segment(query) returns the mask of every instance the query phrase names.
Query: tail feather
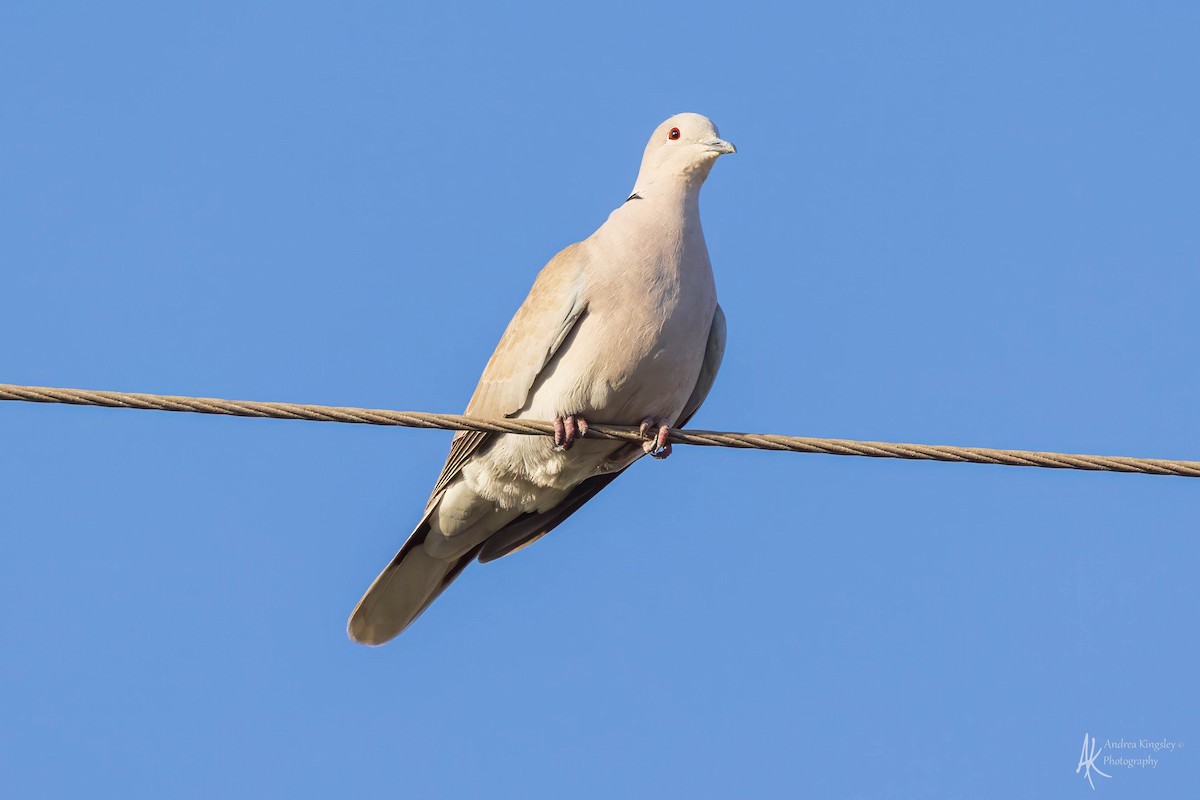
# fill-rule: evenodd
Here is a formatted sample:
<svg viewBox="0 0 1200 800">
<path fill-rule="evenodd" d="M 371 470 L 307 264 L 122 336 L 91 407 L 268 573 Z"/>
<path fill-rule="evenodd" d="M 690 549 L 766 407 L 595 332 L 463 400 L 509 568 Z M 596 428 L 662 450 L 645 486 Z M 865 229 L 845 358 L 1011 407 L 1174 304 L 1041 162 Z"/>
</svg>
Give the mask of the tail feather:
<svg viewBox="0 0 1200 800">
<path fill-rule="evenodd" d="M 394 638 L 409 626 L 476 557 L 481 547 L 477 546 L 461 556 L 443 559 L 430 556 L 423 546 L 424 532 L 419 528 L 392 561 L 374 581 L 352 613 L 348 623 L 348 634 L 355 642 L 371 645 L 380 645 Z"/>
<path fill-rule="evenodd" d="M 350 639 L 365 644 L 378 645 L 392 639 L 408 627 L 477 556 L 488 537 L 520 515 L 516 510 L 501 511 L 460 482 L 450 486 L 428 507 L 417 527 L 391 562 L 375 580 L 352 613 L 347 627 Z"/>
</svg>

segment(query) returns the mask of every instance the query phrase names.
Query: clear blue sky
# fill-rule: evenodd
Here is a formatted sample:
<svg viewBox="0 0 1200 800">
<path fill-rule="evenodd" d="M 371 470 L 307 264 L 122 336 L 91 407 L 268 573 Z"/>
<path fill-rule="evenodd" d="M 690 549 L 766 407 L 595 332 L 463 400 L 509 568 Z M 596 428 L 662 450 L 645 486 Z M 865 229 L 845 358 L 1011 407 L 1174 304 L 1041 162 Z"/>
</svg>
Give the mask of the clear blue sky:
<svg viewBox="0 0 1200 800">
<path fill-rule="evenodd" d="M 1200 13 L 1194 4 L 1012 3 L 986 11 L 948 4 L 828 4 L 826 9 L 681 2 L 514 10 L 497 4 L 347 5 L 7 4 L 0 20 L 0 382 L 458 412 L 533 275 L 558 248 L 588 235 L 630 191 L 646 136 L 672 112 L 709 114 L 740 151 L 716 165 L 701 206 L 730 336 L 723 372 L 696 426 L 826 436 L 1200 459 L 1197 303 L 1200 299 Z M 6 797 L 1184 797 L 1200 781 L 1199 480 L 678 448 L 668 462 L 643 462 L 537 547 L 468 572 L 407 634 L 380 650 L 349 643 L 345 616 L 415 523 L 447 449 L 450 433 L 14 404 L 0 404 L 0 789 Z M 1108 768 L 1093 792 L 1075 770 L 1084 731 L 1104 739 L 1158 738 L 1186 743 L 1153 768 Z"/>
</svg>

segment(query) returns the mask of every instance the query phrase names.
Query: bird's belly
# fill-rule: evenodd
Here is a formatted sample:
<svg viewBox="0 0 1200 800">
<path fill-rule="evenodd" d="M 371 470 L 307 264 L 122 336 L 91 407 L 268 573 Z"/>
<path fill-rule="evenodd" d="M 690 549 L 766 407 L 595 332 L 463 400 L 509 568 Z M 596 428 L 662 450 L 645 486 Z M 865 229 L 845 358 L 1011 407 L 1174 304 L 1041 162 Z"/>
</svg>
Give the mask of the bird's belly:
<svg viewBox="0 0 1200 800">
<path fill-rule="evenodd" d="M 549 436 L 501 435 L 486 450 L 463 467 L 462 473 L 469 486 L 476 494 L 493 502 L 501 509 L 515 509 L 525 512 L 543 511 L 558 505 L 575 486 L 590 477 L 622 468 L 627 465 L 611 460 L 622 443 L 609 440 L 578 440 L 570 451 L 557 450 Z"/>
</svg>

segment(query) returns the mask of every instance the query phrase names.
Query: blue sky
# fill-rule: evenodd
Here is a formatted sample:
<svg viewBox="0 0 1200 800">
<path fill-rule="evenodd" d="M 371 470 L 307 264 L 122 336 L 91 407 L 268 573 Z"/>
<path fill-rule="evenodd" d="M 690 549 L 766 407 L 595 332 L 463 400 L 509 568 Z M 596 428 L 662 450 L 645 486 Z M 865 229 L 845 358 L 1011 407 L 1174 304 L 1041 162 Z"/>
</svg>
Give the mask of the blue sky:
<svg viewBox="0 0 1200 800">
<path fill-rule="evenodd" d="M 1196 311 L 1200 288 L 1200 60 L 1194 4 L 834 4 L 807 8 L 687 2 L 601 8 L 273 4 L 9 5 L 0 15 L 0 374 L 2 382 L 457 412 L 536 271 L 560 248 L 589 234 L 630 191 L 646 136 L 671 113 L 710 115 L 740 152 L 719 162 L 702 195 L 704 223 L 730 333 L 724 368 L 696 426 L 825 436 L 1200 459 Z M 1200 743 L 1196 480 L 681 448 L 666 463 L 642 463 L 534 549 L 468 572 L 407 634 L 380 650 L 350 644 L 345 615 L 412 528 L 444 457 L 450 433 L 14 404 L 0 405 L 0 790 L 8 797 L 214 797 L 1178 797 L 1195 791 Z M 1075 769 L 1084 735 L 1184 742 L 1153 768 L 1108 768 L 1093 791 Z"/>
</svg>

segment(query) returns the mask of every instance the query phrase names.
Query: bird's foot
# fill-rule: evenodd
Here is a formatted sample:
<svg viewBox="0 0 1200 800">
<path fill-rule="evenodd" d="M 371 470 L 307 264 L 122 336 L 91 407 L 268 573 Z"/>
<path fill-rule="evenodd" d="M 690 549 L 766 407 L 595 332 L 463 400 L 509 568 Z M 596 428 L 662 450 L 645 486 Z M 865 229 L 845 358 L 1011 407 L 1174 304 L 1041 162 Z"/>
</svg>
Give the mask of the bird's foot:
<svg viewBox="0 0 1200 800">
<path fill-rule="evenodd" d="M 587 421 L 581 415 L 558 416 L 554 417 L 554 442 L 556 450 L 565 451 L 570 450 L 576 440 L 585 436 L 589 427 Z"/>
<path fill-rule="evenodd" d="M 642 445 L 645 453 L 656 459 L 665 459 L 672 453 L 672 446 L 667 440 L 671 427 L 664 421 L 647 417 L 640 423 L 640 433 L 645 440 Z"/>
</svg>

